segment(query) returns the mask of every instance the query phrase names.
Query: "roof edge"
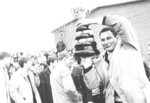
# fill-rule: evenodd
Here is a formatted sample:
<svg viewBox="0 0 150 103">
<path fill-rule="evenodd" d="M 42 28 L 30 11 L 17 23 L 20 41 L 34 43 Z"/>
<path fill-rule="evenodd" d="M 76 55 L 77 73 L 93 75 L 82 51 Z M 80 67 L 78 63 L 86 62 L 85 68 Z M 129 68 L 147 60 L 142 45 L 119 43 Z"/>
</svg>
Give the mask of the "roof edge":
<svg viewBox="0 0 150 103">
<path fill-rule="evenodd" d="M 127 5 L 128 4 L 135 3 L 149 1 L 147 0 L 135 0 L 133 1 L 132 1 L 121 3 L 114 4 L 106 5 L 95 7 L 95 8 L 91 10 L 91 13 L 95 12 L 97 9 L 109 7 L 122 5 L 126 4 Z M 73 22 L 77 21 L 79 19 L 74 19 L 65 24 L 51 31 L 51 33 L 54 33 L 61 29 L 65 27 Z"/>
</svg>

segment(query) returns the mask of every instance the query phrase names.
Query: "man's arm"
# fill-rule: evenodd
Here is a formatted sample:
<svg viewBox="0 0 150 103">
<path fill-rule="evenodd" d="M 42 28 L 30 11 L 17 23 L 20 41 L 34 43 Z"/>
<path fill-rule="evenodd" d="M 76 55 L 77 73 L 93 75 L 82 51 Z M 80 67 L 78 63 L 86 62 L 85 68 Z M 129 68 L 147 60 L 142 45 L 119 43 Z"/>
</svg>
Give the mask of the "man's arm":
<svg viewBox="0 0 150 103">
<path fill-rule="evenodd" d="M 77 91 L 74 84 L 73 80 L 71 76 L 71 72 L 68 67 L 64 66 L 61 66 L 62 69 L 63 67 L 63 69 L 60 74 L 61 74 L 62 82 L 62 84 L 64 88 L 64 90 L 68 96 L 69 96 L 72 101 L 78 101 L 83 100 L 81 98 L 81 94 L 77 92 Z"/>
<path fill-rule="evenodd" d="M 135 31 L 131 23 L 126 17 L 117 15 L 108 15 L 104 16 L 103 20 L 102 25 L 110 26 L 114 28 L 115 31 L 121 39 L 122 41 L 130 44 L 136 48 L 137 50 L 141 51 L 139 46 Z"/>
<path fill-rule="evenodd" d="M 78 21 L 78 25 L 76 26 L 79 26 L 83 24 L 89 25 L 88 24 L 102 25 L 104 18 L 105 17 L 97 17 L 99 18 L 89 19 L 82 19 Z"/>
</svg>

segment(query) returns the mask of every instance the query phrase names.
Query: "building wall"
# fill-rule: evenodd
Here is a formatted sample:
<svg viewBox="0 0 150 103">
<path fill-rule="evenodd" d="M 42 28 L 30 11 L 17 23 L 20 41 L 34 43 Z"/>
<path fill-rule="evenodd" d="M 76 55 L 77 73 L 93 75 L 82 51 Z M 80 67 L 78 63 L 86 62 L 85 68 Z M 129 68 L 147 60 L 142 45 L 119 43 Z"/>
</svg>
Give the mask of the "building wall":
<svg viewBox="0 0 150 103">
<path fill-rule="evenodd" d="M 117 5 L 102 7 L 98 8 L 93 11 L 92 12 L 88 18 L 94 18 L 108 14 L 111 14 L 120 15 L 124 16 L 130 20 L 137 35 L 140 46 L 144 57 L 148 60 L 150 60 L 150 55 L 148 55 L 148 41 L 150 41 L 150 0 L 143 0 L 145 1 L 129 3 Z M 75 33 L 75 29 L 77 24 L 77 21 L 73 22 L 64 28 L 62 29 L 64 30 L 66 34 L 65 38 L 64 42 L 65 41 L 68 48 L 73 48 L 74 44 Z M 95 37 L 96 41 L 99 42 L 98 32 L 100 31 L 100 27 L 98 26 L 93 26 Z M 57 42 L 60 35 L 58 34 L 60 33 L 55 33 L 56 41 Z M 99 43 L 98 42 L 98 47 L 101 48 Z"/>
<path fill-rule="evenodd" d="M 94 18 L 99 16 L 99 15 L 103 16 L 101 15 L 110 14 L 115 14 L 124 16 L 130 20 L 137 35 L 138 40 L 144 57 L 148 60 L 150 60 L 150 55 L 148 55 L 148 41 L 150 41 L 150 12 L 149 14 L 150 10 L 150 0 L 145 0 L 145 1 L 133 3 L 124 4 L 120 5 L 112 6 L 100 8 L 97 10 L 93 11 L 89 18 Z"/>
</svg>

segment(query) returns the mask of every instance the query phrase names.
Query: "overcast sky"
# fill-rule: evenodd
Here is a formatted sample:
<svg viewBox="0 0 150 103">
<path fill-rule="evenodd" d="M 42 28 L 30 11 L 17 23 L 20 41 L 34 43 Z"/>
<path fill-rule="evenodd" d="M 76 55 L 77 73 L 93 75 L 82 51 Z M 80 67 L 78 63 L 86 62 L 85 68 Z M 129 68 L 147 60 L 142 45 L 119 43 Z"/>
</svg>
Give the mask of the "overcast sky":
<svg viewBox="0 0 150 103">
<path fill-rule="evenodd" d="M 0 0 L 0 38 L 1 36 L 0 43 L 0 51 L 8 51 L 12 52 L 17 51 L 29 51 L 34 52 L 32 51 L 46 50 L 50 50 L 55 47 L 54 35 L 50 33 L 53 30 L 67 22 L 72 21 L 73 17 L 71 13 L 71 8 L 84 5 L 85 6 L 89 7 L 90 9 L 95 7 L 96 5 L 97 7 L 97 1 L 101 1 L 101 5 L 104 4 L 111 3 L 110 0 Z M 123 0 L 112 0 L 112 2 L 117 2 Z M 124 1 L 128 1 L 130 0 L 126 0 Z"/>
</svg>

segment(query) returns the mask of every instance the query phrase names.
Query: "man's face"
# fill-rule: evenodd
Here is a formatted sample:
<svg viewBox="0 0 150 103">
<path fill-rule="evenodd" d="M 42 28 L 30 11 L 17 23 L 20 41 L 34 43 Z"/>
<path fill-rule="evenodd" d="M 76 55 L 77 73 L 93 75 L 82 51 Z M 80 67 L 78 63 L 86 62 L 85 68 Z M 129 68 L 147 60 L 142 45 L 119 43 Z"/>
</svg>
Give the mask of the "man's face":
<svg viewBox="0 0 150 103">
<path fill-rule="evenodd" d="M 70 57 L 65 60 L 65 61 L 68 67 L 71 68 L 72 67 L 74 62 L 74 58 L 72 57 Z"/>
<path fill-rule="evenodd" d="M 16 70 L 15 67 L 11 67 L 9 71 L 9 72 L 12 76 L 13 72 L 14 74 Z"/>
<path fill-rule="evenodd" d="M 111 31 L 105 31 L 107 32 L 102 32 L 100 36 L 101 42 L 104 49 L 105 50 L 109 52 L 113 52 L 113 51 L 115 48 L 117 42 L 117 38 L 115 37 Z"/>
<path fill-rule="evenodd" d="M 10 57 L 5 57 L 7 58 L 4 58 L 6 68 L 7 67 L 11 64 L 12 60 L 12 58 Z"/>
<path fill-rule="evenodd" d="M 24 67 L 25 72 L 27 72 L 31 69 L 32 65 L 32 62 L 30 61 L 26 61 L 28 62 L 24 64 L 25 69 Z"/>
</svg>

